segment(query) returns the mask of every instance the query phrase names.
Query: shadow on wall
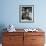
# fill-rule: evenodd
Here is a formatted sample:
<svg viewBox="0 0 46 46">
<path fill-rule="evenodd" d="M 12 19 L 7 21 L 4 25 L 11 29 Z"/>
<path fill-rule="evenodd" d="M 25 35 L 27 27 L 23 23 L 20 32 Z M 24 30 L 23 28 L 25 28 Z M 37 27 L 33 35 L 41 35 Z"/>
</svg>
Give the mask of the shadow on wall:
<svg viewBox="0 0 46 46">
<path fill-rule="evenodd" d="M 2 43 L 2 40 L 3 32 L 7 31 L 3 29 L 6 28 L 4 24 L 0 24 L 0 43 Z"/>
</svg>

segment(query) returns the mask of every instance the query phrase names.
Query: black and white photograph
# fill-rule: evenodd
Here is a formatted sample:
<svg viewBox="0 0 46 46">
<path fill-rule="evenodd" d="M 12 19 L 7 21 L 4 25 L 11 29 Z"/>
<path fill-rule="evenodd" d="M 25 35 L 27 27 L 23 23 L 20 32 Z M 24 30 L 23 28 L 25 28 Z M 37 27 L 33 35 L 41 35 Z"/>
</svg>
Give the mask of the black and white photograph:
<svg viewBox="0 0 46 46">
<path fill-rule="evenodd" d="M 34 5 L 20 5 L 19 10 L 19 18 L 20 22 L 33 22 L 34 20 Z"/>
</svg>

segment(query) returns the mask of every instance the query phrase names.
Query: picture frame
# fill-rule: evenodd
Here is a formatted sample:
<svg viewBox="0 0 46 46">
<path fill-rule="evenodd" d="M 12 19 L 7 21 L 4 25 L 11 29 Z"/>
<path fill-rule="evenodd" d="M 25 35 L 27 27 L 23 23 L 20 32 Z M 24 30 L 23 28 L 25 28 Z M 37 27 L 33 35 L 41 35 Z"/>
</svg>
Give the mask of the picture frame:
<svg viewBox="0 0 46 46">
<path fill-rule="evenodd" d="M 34 22 L 34 5 L 19 5 L 19 22 L 22 23 L 30 23 Z"/>
</svg>

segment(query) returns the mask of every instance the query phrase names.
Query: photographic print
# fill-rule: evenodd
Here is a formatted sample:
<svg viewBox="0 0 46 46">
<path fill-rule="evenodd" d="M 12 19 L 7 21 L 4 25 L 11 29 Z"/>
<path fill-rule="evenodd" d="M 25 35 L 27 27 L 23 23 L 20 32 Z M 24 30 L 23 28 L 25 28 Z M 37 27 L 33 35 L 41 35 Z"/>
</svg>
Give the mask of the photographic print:
<svg viewBox="0 0 46 46">
<path fill-rule="evenodd" d="M 34 22 L 34 5 L 20 5 L 19 8 L 19 21 L 22 22 L 26 23 L 29 22 Z"/>
</svg>

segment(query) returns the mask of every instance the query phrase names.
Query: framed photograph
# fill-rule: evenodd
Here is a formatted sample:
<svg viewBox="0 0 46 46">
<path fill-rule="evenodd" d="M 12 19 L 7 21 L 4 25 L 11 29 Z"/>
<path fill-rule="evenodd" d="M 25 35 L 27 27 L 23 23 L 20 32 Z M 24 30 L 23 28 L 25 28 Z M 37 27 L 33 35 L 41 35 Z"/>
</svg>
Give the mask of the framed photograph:
<svg viewBox="0 0 46 46">
<path fill-rule="evenodd" d="M 19 5 L 19 21 L 22 22 L 26 23 L 30 22 L 34 22 L 34 5 Z"/>
</svg>

